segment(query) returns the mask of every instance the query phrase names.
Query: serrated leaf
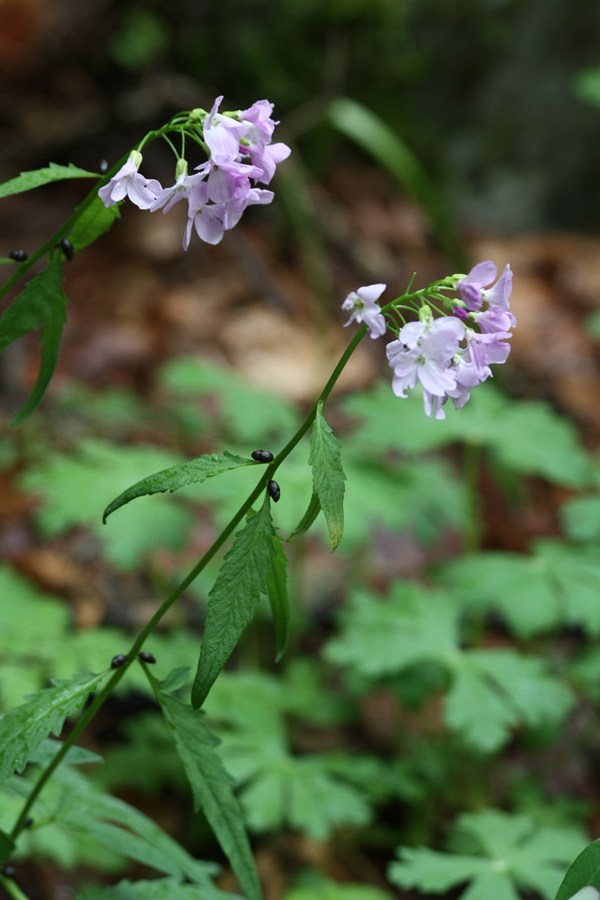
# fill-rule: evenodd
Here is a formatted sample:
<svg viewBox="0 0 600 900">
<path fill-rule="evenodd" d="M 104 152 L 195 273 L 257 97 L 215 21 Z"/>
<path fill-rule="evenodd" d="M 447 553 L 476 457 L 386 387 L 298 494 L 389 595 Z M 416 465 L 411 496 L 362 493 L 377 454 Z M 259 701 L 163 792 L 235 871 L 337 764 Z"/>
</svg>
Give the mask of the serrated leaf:
<svg viewBox="0 0 600 900">
<path fill-rule="evenodd" d="M 66 309 L 68 301 L 66 296 L 61 290 L 55 294 L 52 304 L 47 308 L 42 325 L 40 366 L 36 382 L 25 404 L 13 418 L 10 424 L 17 426 L 23 423 L 35 410 L 43 398 L 56 368 L 60 351 L 62 333 L 66 320 Z"/>
<path fill-rule="evenodd" d="M 77 219 L 68 236 L 76 252 L 95 241 L 99 236 L 108 231 L 120 216 L 119 203 L 107 208 L 100 197 L 96 196 L 93 201 L 89 204 Z"/>
<path fill-rule="evenodd" d="M 389 880 L 401 887 L 415 887 L 427 892 L 442 893 L 465 882 L 472 882 L 461 896 L 461 900 L 479 900 L 519 898 L 518 888 L 537 891 L 547 900 L 552 900 L 560 875 L 560 864 L 581 842 L 582 836 L 579 829 L 539 826 L 526 816 L 514 816 L 497 810 L 490 809 L 461 816 L 454 830 L 469 835 L 472 844 L 480 851 L 481 855 L 454 855 L 423 849 L 416 850 L 405 848 L 399 849 L 400 861 L 389 867 Z"/>
<path fill-rule="evenodd" d="M 275 662 L 279 662 L 285 653 L 288 644 L 290 623 L 290 608 L 287 587 L 287 568 L 288 562 L 281 538 L 275 533 L 273 538 L 274 550 L 270 571 L 267 580 L 267 594 L 271 608 L 275 630 L 276 646 Z"/>
<path fill-rule="evenodd" d="M 501 615 L 517 636 L 525 638 L 554 627 L 561 622 L 561 606 L 555 585 L 548 579 L 548 566 L 534 556 L 503 551 L 475 554 L 458 559 L 444 566 L 440 574 L 443 581 L 451 588 L 458 603 L 467 611 L 483 614 L 491 610 Z"/>
<path fill-rule="evenodd" d="M 103 792 L 81 773 L 69 767 L 60 767 L 53 776 L 55 791 L 53 796 L 45 792 L 41 799 L 47 804 L 46 811 L 58 824 L 120 856 L 140 862 L 160 872 L 201 885 L 211 884 L 210 878 L 215 872 L 216 866 L 195 859 L 176 841 L 163 831 L 154 821 L 126 802 Z"/>
<path fill-rule="evenodd" d="M 232 782 L 215 747 L 219 742 L 208 729 L 201 714 L 185 704 L 159 690 L 158 698 L 182 761 L 192 789 L 196 808 L 202 810 L 229 860 L 242 888 L 249 900 L 260 900 L 262 895 L 247 835 L 244 827 L 242 811 L 232 789 Z"/>
<path fill-rule="evenodd" d="M 273 537 L 275 533 L 271 517 L 269 499 L 267 495 L 262 507 L 256 514 L 250 517 L 243 529 L 236 534 L 233 545 L 225 556 L 217 579 L 210 593 L 198 666 L 192 690 L 192 704 L 196 709 L 202 705 L 213 683 L 231 654 L 243 632 L 252 619 L 261 596 L 266 590 L 274 552 Z"/>
<path fill-rule="evenodd" d="M 322 403 L 318 404 L 311 436 L 309 463 L 312 467 L 313 489 L 318 499 L 326 521 L 331 549 L 335 550 L 342 538 L 344 523 L 343 505 L 345 476 L 341 460 L 341 444 L 334 435 L 322 413 Z"/>
<path fill-rule="evenodd" d="M 570 866 L 556 894 L 556 900 L 570 900 L 588 885 L 600 890 L 600 839 L 592 842 L 581 852 Z M 584 900 L 583 896 L 580 900 Z"/>
<path fill-rule="evenodd" d="M 50 261 L 48 266 L 26 284 L 24 288 L 16 297 L 0 318 L 0 351 L 4 350 L 9 344 L 42 326 L 53 306 L 57 303 L 61 307 L 65 300 L 62 288 L 63 276 L 60 258 L 56 257 Z"/>
<path fill-rule="evenodd" d="M 565 622 L 582 627 L 592 636 L 600 634 L 600 606 L 597 601 L 600 585 L 600 562 L 595 548 L 574 547 L 558 541 L 543 540 L 536 543 L 530 555 L 502 552 L 476 554 L 446 565 L 441 572 L 442 579 L 450 585 L 457 600 L 466 610 L 481 611 L 492 609 L 500 612 L 517 636 L 527 637 Z"/>
<path fill-rule="evenodd" d="M 448 727 L 460 733 L 465 742 L 485 753 L 494 752 L 507 741 L 512 728 L 518 723 L 519 717 L 517 711 L 496 688 L 482 674 L 480 670 L 467 658 L 457 669 L 450 689 L 444 700 L 444 718 Z"/>
<path fill-rule="evenodd" d="M 210 478 L 231 470 L 246 466 L 257 466 L 255 461 L 226 452 L 206 454 L 190 461 L 157 472 L 139 481 L 122 493 L 108 505 L 103 514 L 104 523 L 110 514 L 138 497 L 158 493 L 173 492 L 187 485 L 201 483 Z"/>
<path fill-rule="evenodd" d="M 413 454 L 436 449 L 451 443 L 461 443 L 487 449 L 504 466 L 518 473 L 540 476 L 551 482 L 576 487 L 583 487 L 593 482 L 593 471 L 588 456 L 582 447 L 573 423 L 542 402 L 508 399 L 488 383 L 478 387 L 467 405 L 458 411 L 447 406 L 445 421 L 428 420 L 423 414 L 421 397 L 414 394 L 399 402 L 386 385 L 378 385 L 372 392 L 348 399 L 345 405 L 347 411 L 361 420 L 353 436 L 366 450 L 389 451 L 401 450 Z"/>
<path fill-rule="evenodd" d="M 313 492 L 307 508 L 299 523 L 288 536 L 287 541 L 291 541 L 295 537 L 299 536 L 307 532 L 314 522 L 321 510 L 321 506 L 317 494 Z"/>
<path fill-rule="evenodd" d="M 445 700 L 445 717 L 449 726 L 459 731 L 467 742 L 485 752 L 495 750 L 509 738 L 511 728 L 520 722 L 534 728 L 557 724 L 567 713 L 572 706 L 574 698 L 564 683 L 548 674 L 543 659 L 523 656 L 511 650 L 472 650 L 464 653 L 458 658 L 455 669 L 455 680 Z"/>
<path fill-rule="evenodd" d="M 400 860 L 391 864 L 388 871 L 388 877 L 393 884 L 405 888 L 418 888 L 427 892 L 440 893 L 488 873 L 491 867 L 489 860 L 473 856 L 453 856 L 424 848 L 414 849 L 401 847 L 399 851 Z"/>
<path fill-rule="evenodd" d="M 82 169 L 72 164 L 66 166 L 50 163 L 49 166 L 35 170 L 23 172 L 16 177 L 0 184 L 0 199 L 5 197 L 33 189 L 55 181 L 78 178 L 91 178 L 98 179 L 100 175 Z"/>
<path fill-rule="evenodd" d="M 30 700 L 5 714 L 0 721 L 0 783 L 6 780 L 15 770 L 19 772 L 24 769 L 34 750 L 50 733 L 59 734 L 66 718 L 81 709 L 88 695 L 104 678 L 106 673 L 92 675 L 79 675 L 38 692 Z"/>
<path fill-rule="evenodd" d="M 429 660 L 447 666 L 458 651 L 458 612 L 444 594 L 425 591 L 411 584 L 397 584 L 386 599 L 362 590 L 355 591 L 341 617 L 341 627 L 337 636 L 326 645 L 325 658 L 338 665 L 348 666 L 360 674 L 369 677 L 376 677 L 399 672 L 413 664 Z"/>
<path fill-rule="evenodd" d="M 135 445 L 131 446 L 114 445 L 98 440 L 85 440 L 78 445 L 77 452 L 69 455 L 61 453 L 47 454 L 38 464 L 30 466 L 20 481 L 23 486 L 39 495 L 41 500 L 35 511 L 36 523 L 47 535 L 60 534 L 72 528 L 88 527 L 103 547 L 112 564 L 123 569 L 136 569 L 157 545 L 179 548 L 184 544 L 194 519 L 190 510 L 166 497 L 141 498 L 112 520 L 110 529 L 101 524 L 100 514 L 117 491 L 133 483 L 145 472 L 159 469 L 178 461 L 177 454 L 154 446 Z"/>
</svg>

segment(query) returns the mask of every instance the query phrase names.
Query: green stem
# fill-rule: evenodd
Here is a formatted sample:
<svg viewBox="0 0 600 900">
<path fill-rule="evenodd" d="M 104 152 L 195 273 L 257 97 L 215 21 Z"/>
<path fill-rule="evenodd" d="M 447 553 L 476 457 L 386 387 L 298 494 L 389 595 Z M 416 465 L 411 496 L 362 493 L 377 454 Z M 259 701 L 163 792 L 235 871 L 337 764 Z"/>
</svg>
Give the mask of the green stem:
<svg viewBox="0 0 600 900">
<path fill-rule="evenodd" d="M 21 890 L 18 886 L 11 878 L 1 875 L 0 876 L 0 887 L 4 888 L 8 896 L 16 900 L 30 900 Z"/>
<path fill-rule="evenodd" d="M 14 841 L 22 830 L 31 809 L 47 782 L 133 663 L 146 640 L 170 608 L 210 562 L 265 489 L 273 474 L 302 438 L 314 420 L 318 406 L 326 400 L 352 354 L 368 330 L 363 326 L 357 333 L 342 355 L 321 393 L 302 424 L 288 443 L 269 465 L 253 490 L 209 549 L 160 606 L 135 639 L 127 654 L 127 662 L 117 669 L 78 720 L 54 757 L 40 775 L 33 787 L 11 832 L 11 837 Z"/>
</svg>

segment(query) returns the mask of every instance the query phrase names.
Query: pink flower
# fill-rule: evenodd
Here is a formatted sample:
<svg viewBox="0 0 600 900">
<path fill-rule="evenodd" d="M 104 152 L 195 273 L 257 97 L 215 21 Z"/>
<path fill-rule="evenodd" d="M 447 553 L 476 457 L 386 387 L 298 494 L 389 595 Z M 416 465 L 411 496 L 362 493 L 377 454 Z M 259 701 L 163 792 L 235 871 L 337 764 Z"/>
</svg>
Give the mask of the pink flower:
<svg viewBox="0 0 600 900">
<path fill-rule="evenodd" d="M 277 165 L 288 157 L 291 152 L 290 148 L 282 142 L 272 144 L 271 141 L 274 129 L 278 122 L 272 119 L 273 104 L 266 100 L 255 101 L 251 107 L 240 111 L 239 115 L 247 129 L 240 146 L 240 153 L 249 155 L 253 165 L 260 169 L 262 173 L 258 180 L 262 183 L 267 184 L 271 181 Z"/>
<path fill-rule="evenodd" d="M 109 182 L 98 191 L 99 195 L 107 208 L 122 200 L 127 196 L 132 202 L 141 209 L 151 209 L 162 189 L 160 183 L 154 179 L 148 180 L 137 171 L 142 161 L 142 155 L 137 151 L 133 151 L 127 161 Z"/>
<path fill-rule="evenodd" d="M 375 339 L 384 335 L 386 331 L 386 321 L 379 307 L 378 299 L 386 288 L 386 284 L 375 284 L 362 287 L 347 296 L 342 305 L 342 309 L 346 311 L 352 310 L 352 314 L 346 323 L 345 327 L 354 321 L 360 324 L 364 322 L 367 326 L 371 338 Z"/>
<path fill-rule="evenodd" d="M 405 398 L 407 389 L 414 388 L 419 381 L 422 385 L 424 390 L 426 413 L 431 414 L 433 398 L 443 398 L 456 388 L 456 373 L 452 366 L 453 357 L 457 352 L 465 331 L 463 323 L 454 316 L 434 320 L 430 318 L 423 321 L 410 323 L 402 328 L 399 334 L 399 339 L 391 342 L 386 349 L 388 361 L 393 370 L 392 389 L 397 396 Z M 440 417 L 439 403 L 435 401 L 435 409 L 436 417 Z"/>
<path fill-rule="evenodd" d="M 488 287 L 493 283 L 497 273 L 497 269 L 494 263 L 488 260 L 480 263 L 473 267 L 465 278 L 457 283 L 457 289 L 468 310 L 473 311 L 480 309 L 485 300 L 490 306 L 496 306 L 506 310 L 509 305 L 508 301 L 512 290 L 512 272 L 508 263 L 494 287 Z"/>
</svg>

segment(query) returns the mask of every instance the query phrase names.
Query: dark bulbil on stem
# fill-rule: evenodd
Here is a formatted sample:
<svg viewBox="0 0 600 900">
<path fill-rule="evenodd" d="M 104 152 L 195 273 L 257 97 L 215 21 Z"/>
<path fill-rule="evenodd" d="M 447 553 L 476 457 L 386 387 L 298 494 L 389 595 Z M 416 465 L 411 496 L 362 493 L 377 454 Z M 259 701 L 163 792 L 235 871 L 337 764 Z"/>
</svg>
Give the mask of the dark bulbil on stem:
<svg viewBox="0 0 600 900">
<path fill-rule="evenodd" d="M 138 654 L 138 659 L 143 662 L 147 664 L 156 664 L 156 657 L 151 653 L 147 651 L 140 651 Z"/>
<path fill-rule="evenodd" d="M 27 260 L 28 256 L 27 252 L 23 249 L 15 249 L 9 253 L 9 258 L 17 262 L 23 262 Z"/>
<path fill-rule="evenodd" d="M 70 261 L 73 258 L 75 251 L 74 247 L 71 241 L 68 238 L 64 237 L 60 241 L 60 247 L 66 259 Z"/>
<path fill-rule="evenodd" d="M 110 665 L 112 669 L 116 669 L 121 667 L 127 662 L 128 658 L 125 654 L 116 654 L 112 659 Z"/>
<path fill-rule="evenodd" d="M 261 463 L 268 463 L 272 461 L 274 457 L 272 451 L 261 449 L 253 451 L 251 455 L 254 460 Z"/>
<path fill-rule="evenodd" d="M 278 482 L 272 480 L 267 483 L 267 490 L 269 495 L 274 502 L 278 502 L 281 495 L 281 491 Z"/>
</svg>

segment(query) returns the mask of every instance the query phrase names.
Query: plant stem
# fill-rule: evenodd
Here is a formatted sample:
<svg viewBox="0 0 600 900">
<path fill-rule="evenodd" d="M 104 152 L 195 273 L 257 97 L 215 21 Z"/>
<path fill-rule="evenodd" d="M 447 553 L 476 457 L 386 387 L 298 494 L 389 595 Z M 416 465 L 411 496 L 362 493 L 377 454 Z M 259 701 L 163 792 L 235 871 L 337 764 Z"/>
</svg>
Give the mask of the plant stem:
<svg viewBox="0 0 600 900">
<path fill-rule="evenodd" d="M 135 639 L 127 654 L 127 662 L 117 669 L 78 720 L 54 757 L 42 772 L 33 787 L 11 832 L 11 837 L 14 841 L 23 829 L 26 818 L 45 785 L 118 684 L 133 663 L 146 640 L 170 608 L 203 570 L 229 537 L 263 491 L 276 470 L 299 442 L 314 420 L 318 406 L 327 398 L 352 354 L 368 330 L 363 326 L 359 330 L 342 355 L 321 393 L 300 427 L 283 449 L 268 466 L 255 487 L 211 546 L 186 576 L 163 602 Z"/>
<path fill-rule="evenodd" d="M 15 882 L 11 878 L 1 875 L 0 876 L 0 887 L 3 887 L 8 895 L 15 900 L 30 900 L 21 890 Z"/>
</svg>

